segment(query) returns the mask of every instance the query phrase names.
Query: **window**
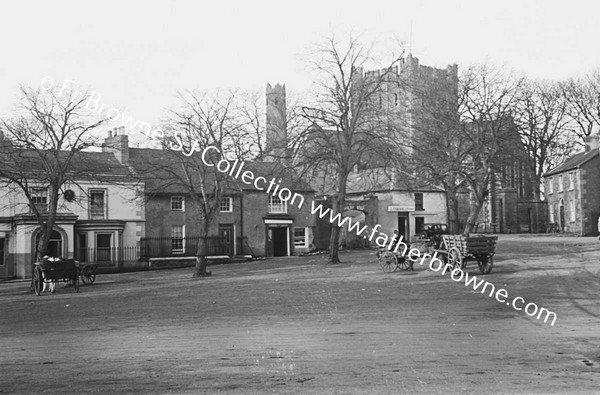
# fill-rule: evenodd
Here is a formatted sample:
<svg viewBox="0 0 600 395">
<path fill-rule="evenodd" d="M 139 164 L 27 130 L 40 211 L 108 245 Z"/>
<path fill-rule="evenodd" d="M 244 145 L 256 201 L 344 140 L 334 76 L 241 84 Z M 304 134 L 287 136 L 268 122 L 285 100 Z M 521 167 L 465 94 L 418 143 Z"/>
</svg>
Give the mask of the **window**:
<svg viewBox="0 0 600 395">
<path fill-rule="evenodd" d="M 172 196 L 171 199 L 171 211 L 178 211 L 183 212 L 184 210 L 184 198 L 181 196 Z"/>
<path fill-rule="evenodd" d="M 569 190 L 573 190 L 574 188 L 575 180 L 575 176 L 574 172 L 570 172 L 569 175 Z"/>
<path fill-rule="evenodd" d="M 570 221 L 576 221 L 575 202 L 574 198 L 573 200 L 572 198 L 569 203 L 570 215 Z"/>
<path fill-rule="evenodd" d="M 183 253 L 184 251 L 184 227 L 182 226 L 172 226 L 171 236 L 172 242 L 172 252 L 175 253 Z"/>
<path fill-rule="evenodd" d="M 277 196 L 269 196 L 269 201 L 268 212 L 271 213 L 287 213 L 287 201 L 283 201 Z"/>
<path fill-rule="evenodd" d="M 551 194 L 553 193 L 553 179 L 551 176 L 548 180 L 548 193 Z"/>
<path fill-rule="evenodd" d="M 558 192 L 563 192 L 563 175 L 559 175 L 558 184 Z"/>
<path fill-rule="evenodd" d="M 420 234 L 422 233 L 424 226 L 424 217 L 415 217 L 415 234 L 419 235 Z"/>
<path fill-rule="evenodd" d="M 549 205 L 550 223 L 554 223 L 555 221 L 554 211 L 555 209 L 555 204 L 551 204 Z"/>
<path fill-rule="evenodd" d="M 105 190 L 89 190 L 89 201 L 90 219 L 94 220 L 97 219 L 105 219 L 105 211 L 106 207 L 105 200 Z"/>
<path fill-rule="evenodd" d="M 415 204 L 415 210 L 418 211 L 422 211 L 424 210 L 423 201 L 423 193 L 416 193 L 414 194 Z"/>
<path fill-rule="evenodd" d="M 306 247 L 306 228 L 300 227 L 296 227 L 298 228 L 294 228 L 294 246 L 297 247 Z"/>
<path fill-rule="evenodd" d="M 232 198 L 230 197 L 223 197 L 220 202 L 220 212 L 232 212 Z"/>
<path fill-rule="evenodd" d="M 35 206 L 39 212 L 47 212 L 48 196 L 48 192 L 47 188 L 35 187 L 37 188 L 31 188 L 30 193 L 31 198 L 32 202 Z"/>
</svg>

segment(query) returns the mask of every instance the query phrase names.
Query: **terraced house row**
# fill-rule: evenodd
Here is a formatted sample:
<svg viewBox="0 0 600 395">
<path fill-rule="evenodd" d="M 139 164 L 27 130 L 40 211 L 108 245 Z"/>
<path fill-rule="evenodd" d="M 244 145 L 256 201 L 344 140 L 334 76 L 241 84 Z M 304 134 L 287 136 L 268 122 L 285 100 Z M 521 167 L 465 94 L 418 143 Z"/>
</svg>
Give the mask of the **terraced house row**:
<svg viewBox="0 0 600 395">
<path fill-rule="evenodd" d="M 96 262 L 112 270 L 123 270 L 148 267 L 150 258 L 181 258 L 195 255 L 200 233 L 201 219 L 197 200 L 192 197 L 189 189 L 173 181 L 175 172 L 183 172 L 187 162 L 196 159 L 168 150 L 137 148 L 129 147 L 128 137 L 122 129 L 109 132 L 100 152 L 75 152 L 72 162 L 74 169 L 82 177 L 76 177 L 60 191 L 57 216 L 49 242 L 48 255 L 60 257 L 73 257 L 83 262 Z M 209 255 L 222 257 L 247 256 L 287 256 L 309 251 L 313 238 L 314 219 L 309 206 L 298 208 L 243 183 L 233 181 L 228 183 L 218 206 L 218 211 L 210 225 L 208 243 Z M 40 229 L 32 208 L 22 188 L 4 180 L 0 194 L 0 278 L 27 278 L 31 276 L 31 265 L 37 254 L 36 250 Z M 301 181 L 293 172 L 274 162 L 255 162 L 246 164 L 254 173 L 266 176 L 275 175 L 282 180 L 281 185 L 311 200 L 314 194 L 309 185 Z M 3 157 L 2 163 L 16 156 L 33 173 L 42 166 L 34 152 L 3 142 L 0 153 Z M 48 208 L 48 186 L 38 181 L 29 183 L 27 189 L 37 209 L 42 213 Z"/>
</svg>

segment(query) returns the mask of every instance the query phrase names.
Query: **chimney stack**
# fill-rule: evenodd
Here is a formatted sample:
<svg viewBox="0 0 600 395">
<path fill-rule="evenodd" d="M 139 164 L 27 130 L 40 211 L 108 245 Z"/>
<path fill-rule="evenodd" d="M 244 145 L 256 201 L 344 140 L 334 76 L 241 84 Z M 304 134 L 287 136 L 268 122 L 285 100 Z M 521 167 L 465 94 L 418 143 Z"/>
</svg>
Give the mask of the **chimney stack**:
<svg viewBox="0 0 600 395">
<path fill-rule="evenodd" d="M 114 128 L 114 135 L 112 130 L 108 132 L 108 136 L 102 145 L 102 152 L 112 153 L 116 158 L 119 162 L 123 164 L 129 162 L 129 155 L 128 136 L 122 132 L 124 132 L 124 127 Z M 118 134 L 119 131 L 122 134 Z"/>
<path fill-rule="evenodd" d="M 585 152 L 593 151 L 594 150 L 598 150 L 600 146 L 600 136 L 596 134 L 597 135 L 592 135 L 584 137 L 585 147 Z"/>
</svg>

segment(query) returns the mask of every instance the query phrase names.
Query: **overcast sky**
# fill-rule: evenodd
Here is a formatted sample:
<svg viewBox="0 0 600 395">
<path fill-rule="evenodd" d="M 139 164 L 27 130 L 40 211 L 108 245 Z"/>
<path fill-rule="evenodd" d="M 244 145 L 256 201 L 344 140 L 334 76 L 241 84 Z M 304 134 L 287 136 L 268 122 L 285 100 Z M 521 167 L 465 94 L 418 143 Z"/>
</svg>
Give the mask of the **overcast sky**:
<svg viewBox="0 0 600 395">
<path fill-rule="evenodd" d="M 286 83 L 288 92 L 306 90 L 312 79 L 302 59 L 309 45 L 330 34 L 360 33 L 366 40 L 404 41 L 422 64 L 441 67 L 456 62 L 459 66 L 487 62 L 503 65 L 534 78 L 562 79 L 586 73 L 600 66 L 600 40 L 599 3 L 588 1 L 415 1 L 348 1 L 306 0 L 296 2 L 251 0 L 245 1 L 44 1 L 3 1 L 0 7 L 0 49 L 0 115 L 7 116 L 16 100 L 18 84 L 26 84 L 37 87 L 44 76 L 51 76 L 57 85 L 68 78 L 83 88 L 90 88 L 101 94 L 103 103 L 120 108 L 134 118 L 150 123 L 158 122 L 166 107 L 173 105 L 176 91 L 185 89 L 238 88 L 262 91 L 267 83 Z"/>
</svg>

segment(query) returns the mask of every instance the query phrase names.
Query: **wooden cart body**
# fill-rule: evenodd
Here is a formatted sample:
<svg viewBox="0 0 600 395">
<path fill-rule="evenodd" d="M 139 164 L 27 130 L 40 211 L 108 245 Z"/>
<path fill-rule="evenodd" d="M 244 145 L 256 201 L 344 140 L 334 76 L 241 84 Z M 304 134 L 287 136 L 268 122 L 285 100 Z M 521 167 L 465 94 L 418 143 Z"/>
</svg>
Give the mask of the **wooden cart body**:
<svg viewBox="0 0 600 395">
<path fill-rule="evenodd" d="M 39 296 L 42 292 L 44 283 L 48 283 L 60 281 L 71 281 L 75 292 L 79 292 L 79 279 L 78 262 L 72 259 L 67 259 L 65 260 L 58 260 L 56 261 L 46 260 L 34 263 L 33 268 L 33 284 L 35 293 Z"/>
<path fill-rule="evenodd" d="M 495 251 L 497 236 L 475 235 L 468 236 L 462 235 L 442 235 L 442 242 L 440 248 L 436 251 L 444 256 L 447 262 L 451 264 L 453 268 L 465 269 L 468 260 L 476 260 L 481 273 L 486 274 L 491 272 L 493 265 L 493 258 Z"/>
</svg>

